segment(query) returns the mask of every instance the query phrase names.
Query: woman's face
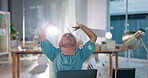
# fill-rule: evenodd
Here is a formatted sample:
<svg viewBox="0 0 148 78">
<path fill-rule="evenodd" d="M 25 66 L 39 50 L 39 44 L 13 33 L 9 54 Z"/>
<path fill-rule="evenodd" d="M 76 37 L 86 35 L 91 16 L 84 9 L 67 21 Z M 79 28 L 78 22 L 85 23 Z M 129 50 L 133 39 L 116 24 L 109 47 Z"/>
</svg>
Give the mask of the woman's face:
<svg viewBox="0 0 148 78">
<path fill-rule="evenodd" d="M 69 47 L 67 46 L 71 47 L 75 47 L 76 45 L 76 40 L 73 35 L 69 34 L 71 33 L 67 33 L 63 35 L 61 41 L 62 41 L 61 45 L 62 43 L 62 47 Z"/>
<path fill-rule="evenodd" d="M 69 34 L 71 33 L 67 33 L 63 35 L 59 44 L 60 49 L 61 47 L 61 52 L 65 55 L 75 55 L 76 51 L 76 40 L 73 35 Z"/>
</svg>

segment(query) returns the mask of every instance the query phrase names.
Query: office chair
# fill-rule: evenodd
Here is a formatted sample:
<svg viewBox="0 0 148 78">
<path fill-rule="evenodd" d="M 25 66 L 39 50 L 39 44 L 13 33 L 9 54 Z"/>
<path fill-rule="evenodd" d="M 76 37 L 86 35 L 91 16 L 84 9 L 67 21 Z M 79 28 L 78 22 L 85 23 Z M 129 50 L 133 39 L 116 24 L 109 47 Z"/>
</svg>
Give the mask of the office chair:
<svg viewBox="0 0 148 78">
<path fill-rule="evenodd" d="M 137 69 L 133 68 L 116 68 L 118 69 L 113 69 L 112 76 L 112 78 L 135 78 L 135 70 Z"/>
</svg>

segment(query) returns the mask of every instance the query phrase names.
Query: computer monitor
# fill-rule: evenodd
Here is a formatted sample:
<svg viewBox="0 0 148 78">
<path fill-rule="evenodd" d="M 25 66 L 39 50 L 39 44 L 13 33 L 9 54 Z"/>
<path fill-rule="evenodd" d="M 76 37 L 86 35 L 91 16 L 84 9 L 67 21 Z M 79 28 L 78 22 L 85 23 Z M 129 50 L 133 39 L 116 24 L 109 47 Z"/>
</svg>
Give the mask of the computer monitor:
<svg viewBox="0 0 148 78">
<path fill-rule="evenodd" d="M 73 70 L 59 71 L 57 73 L 57 78 L 96 78 L 97 76 L 97 69 L 94 69 L 90 70 Z"/>
<path fill-rule="evenodd" d="M 112 78 L 135 78 L 135 70 L 137 69 L 133 68 L 116 68 L 118 69 L 113 69 Z"/>
</svg>

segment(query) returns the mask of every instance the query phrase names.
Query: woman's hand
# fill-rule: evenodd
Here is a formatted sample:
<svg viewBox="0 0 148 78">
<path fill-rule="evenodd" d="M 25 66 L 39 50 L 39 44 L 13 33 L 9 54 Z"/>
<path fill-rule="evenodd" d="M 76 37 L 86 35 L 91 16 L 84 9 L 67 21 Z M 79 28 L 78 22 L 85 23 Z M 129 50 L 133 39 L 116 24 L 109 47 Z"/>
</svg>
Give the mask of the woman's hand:
<svg viewBox="0 0 148 78">
<path fill-rule="evenodd" d="M 71 27 L 75 29 L 72 31 L 76 31 L 76 30 L 81 28 L 85 25 L 77 23 L 78 24 L 74 27 Z"/>
<path fill-rule="evenodd" d="M 46 38 L 46 31 L 48 26 L 51 25 L 55 25 L 51 19 L 46 25 L 42 27 L 41 31 L 39 33 L 39 37 L 40 41 L 45 41 L 46 40 L 45 36 Z"/>
</svg>

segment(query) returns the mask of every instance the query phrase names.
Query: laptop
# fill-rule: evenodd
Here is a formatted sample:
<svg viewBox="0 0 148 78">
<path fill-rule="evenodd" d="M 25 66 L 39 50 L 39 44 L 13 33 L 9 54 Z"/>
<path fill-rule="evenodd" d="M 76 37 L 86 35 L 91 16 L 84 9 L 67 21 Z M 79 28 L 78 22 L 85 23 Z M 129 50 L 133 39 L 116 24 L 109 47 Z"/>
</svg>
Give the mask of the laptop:
<svg viewBox="0 0 148 78">
<path fill-rule="evenodd" d="M 96 78 L 97 76 L 97 69 L 94 69 L 90 70 L 73 70 L 59 71 L 57 73 L 57 78 Z"/>
</svg>

